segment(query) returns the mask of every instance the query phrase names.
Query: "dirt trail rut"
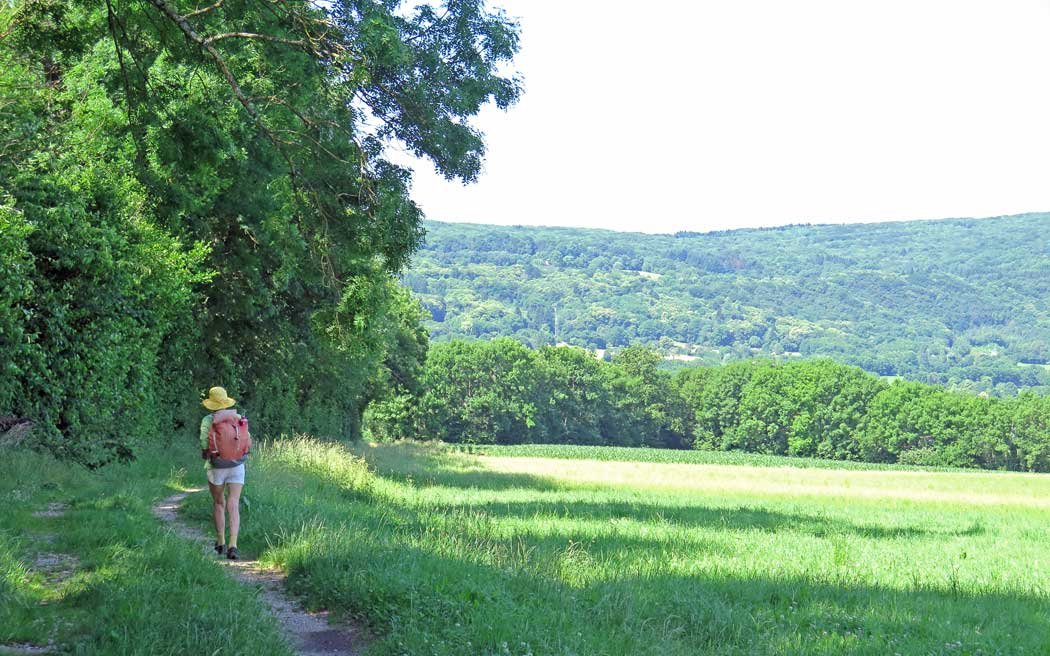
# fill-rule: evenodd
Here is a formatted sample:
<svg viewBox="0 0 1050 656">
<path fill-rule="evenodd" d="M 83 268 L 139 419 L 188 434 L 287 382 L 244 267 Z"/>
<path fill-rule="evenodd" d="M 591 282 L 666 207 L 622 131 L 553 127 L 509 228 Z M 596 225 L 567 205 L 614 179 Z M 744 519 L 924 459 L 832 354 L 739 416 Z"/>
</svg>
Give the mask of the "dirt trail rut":
<svg viewBox="0 0 1050 656">
<path fill-rule="evenodd" d="M 312 613 L 304 610 L 283 590 L 284 574 L 278 570 L 264 568 L 254 561 L 244 560 L 231 561 L 223 559 L 219 562 L 227 567 L 234 578 L 243 583 L 257 586 L 261 593 L 261 599 L 267 604 L 278 621 L 284 634 L 295 651 L 302 656 L 358 655 L 363 644 L 362 632 L 352 626 L 328 624 L 327 612 Z M 180 521 L 177 516 L 177 510 L 182 501 L 190 494 L 201 491 L 205 488 L 195 488 L 163 499 L 153 507 L 154 515 L 171 526 L 176 534 L 186 539 L 202 543 L 202 548 L 210 551 L 213 540 L 199 530 Z"/>
</svg>

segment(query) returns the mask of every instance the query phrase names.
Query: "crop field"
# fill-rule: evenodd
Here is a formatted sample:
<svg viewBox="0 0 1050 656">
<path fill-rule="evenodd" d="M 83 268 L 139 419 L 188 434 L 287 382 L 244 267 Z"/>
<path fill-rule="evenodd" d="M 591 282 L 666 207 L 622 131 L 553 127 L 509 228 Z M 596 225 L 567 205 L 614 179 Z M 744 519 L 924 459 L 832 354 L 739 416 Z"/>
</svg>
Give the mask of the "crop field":
<svg viewBox="0 0 1050 656">
<path fill-rule="evenodd" d="M 509 446 L 454 444 L 448 444 L 443 447 L 450 451 L 485 456 L 528 457 L 599 461 L 612 461 L 684 464 L 764 466 L 772 467 L 815 468 L 849 470 L 894 471 L 973 471 L 954 468 L 924 467 L 896 464 L 883 464 L 813 458 L 793 457 L 729 451 L 692 450 L 686 451 L 661 448 L 635 447 L 602 447 L 567 445 L 517 445 Z"/>
<path fill-rule="evenodd" d="M 702 462 L 704 455 L 686 454 L 676 463 L 663 452 L 558 447 L 458 449 L 414 444 L 341 446 L 302 439 L 269 445 L 254 456 L 243 544 L 261 558 L 288 570 L 290 586 L 309 604 L 352 616 L 372 628 L 372 654 L 654 655 L 699 654 L 1050 654 L 1050 476 L 990 472 L 798 467 L 792 460 L 735 456 L 733 462 Z M 208 500 L 197 498 L 189 513 L 203 524 L 208 520 Z"/>
</svg>

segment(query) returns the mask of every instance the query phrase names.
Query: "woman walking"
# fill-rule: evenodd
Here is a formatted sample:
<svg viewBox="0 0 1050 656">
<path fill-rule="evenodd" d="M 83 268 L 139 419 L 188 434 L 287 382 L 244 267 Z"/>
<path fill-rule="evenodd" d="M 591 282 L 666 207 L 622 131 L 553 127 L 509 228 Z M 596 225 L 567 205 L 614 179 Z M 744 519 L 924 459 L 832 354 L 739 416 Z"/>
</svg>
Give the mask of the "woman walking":
<svg viewBox="0 0 1050 656">
<path fill-rule="evenodd" d="M 240 521 L 239 512 L 239 500 L 245 477 L 245 463 L 250 442 L 246 419 L 233 409 L 236 401 L 228 396 L 223 387 L 212 387 L 201 404 L 211 412 L 202 419 L 200 427 L 200 443 L 202 456 L 206 461 L 205 465 L 209 487 L 213 500 L 213 516 L 216 533 L 215 552 L 235 561 L 239 555 L 237 545 Z M 226 512 L 229 516 L 229 542 L 225 538 Z"/>
</svg>

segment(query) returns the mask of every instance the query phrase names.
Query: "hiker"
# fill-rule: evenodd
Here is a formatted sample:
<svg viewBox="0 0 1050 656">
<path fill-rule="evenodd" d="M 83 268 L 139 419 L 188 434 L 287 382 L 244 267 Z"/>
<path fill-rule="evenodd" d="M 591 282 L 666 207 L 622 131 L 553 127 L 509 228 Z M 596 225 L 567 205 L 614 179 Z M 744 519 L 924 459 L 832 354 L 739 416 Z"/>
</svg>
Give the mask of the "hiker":
<svg viewBox="0 0 1050 656">
<path fill-rule="evenodd" d="M 245 463 L 251 442 L 246 419 L 231 407 L 237 402 L 221 387 L 212 387 L 201 404 L 211 412 L 202 419 L 200 427 L 200 442 L 202 458 L 206 460 L 205 466 L 210 490 L 213 500 L 213 517 L 217 538 L 214 545 L 215 552 L 236 561 L 239 555 L 237 545 L 240 519 L 239 514 L 239 500 L 245 477 Z M 225 515 L 227 510 L 229 514 L 230 536 L 228 544 L 225 539 Z"/>
</svg>

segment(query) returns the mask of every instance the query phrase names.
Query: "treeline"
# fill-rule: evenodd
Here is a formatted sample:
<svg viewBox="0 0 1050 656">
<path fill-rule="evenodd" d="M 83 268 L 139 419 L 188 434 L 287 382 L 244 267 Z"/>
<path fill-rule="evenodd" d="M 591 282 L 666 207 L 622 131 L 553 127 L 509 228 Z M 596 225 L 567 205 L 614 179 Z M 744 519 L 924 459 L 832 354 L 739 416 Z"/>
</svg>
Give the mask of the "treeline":
<svg viewBox="0 0 1050 656">
<path fill-rule="evenodd" d="M 370 408 L 366 423 L 374 439 L 412 438 L 487 444 L 549 443 L 708 449 L 872 462 L 1050 472 L 1050 398 L 1026 393 L 1012 399 L 988 398 L 910 381 L 888 383 L 858 368 L 820 359 L 783 363 L 755 359 L 719 366 L 686 368 L 672 375 L 659 369 L 660 355 L 642 346 L 625 347 L 611 363 L 598 360 L 583 349 L 560 347 L 529 348 L 509 338 L 490 341 L 455 341 L 432 345 L 423 373 L 419 393 L 391 398 Z"/>
<path fill-rule="evenodd" d="M 614 349 L 641 342 L 666 355 L 694 357 L 706 365 L 753 357 L 827 357 L 885 376 L 895 376 L 1003 397 L 1050 384 L 1050 259 L 1036 255 L 1047 251 L 1047 213 L 1011 217 L 832 226 L 800 226 L 703 234 L 649 235 L 594 230 L 427 223 L 427 237 L 403 279 L 433 315 L 427 326 L 433 340 L 510 336 L 536 348 L 561 342 L 594 349 Z"/>
<path fill-rule="evenodd" d="M 520 92 L 514 75 L 499 73 L 517 50 L 517 25 L 503 14 L 472 1 L 404 8 L 401 3 L 361 0 L 256 2 L 239 0 L 203 4 L 189 0 L 18 0 L 0 3 L 0 447 L 18 440 L 91 467 L 132 456 L 141 440 L 168 440 L 175 430 L 192 442 L 203 392 L 212 385 L 225 385 L 263 434 L 297 430 L 342 437 L 357 435 L 366 404 L 395 390 L 410 390 L 428 344 L 418 305 L 396 281 L 422 236 L 421 213 L 407 194 L 411 173 L 383 159 L 384 144 L 393 139 L 432 161 L 448 177 L 468 182 L 477 176 L 485 147 L 468 120 L 489 100 L 505 108 Z M 375 129 L 361 122 L 362 110 L 383 126 Z"/>
</svg>

